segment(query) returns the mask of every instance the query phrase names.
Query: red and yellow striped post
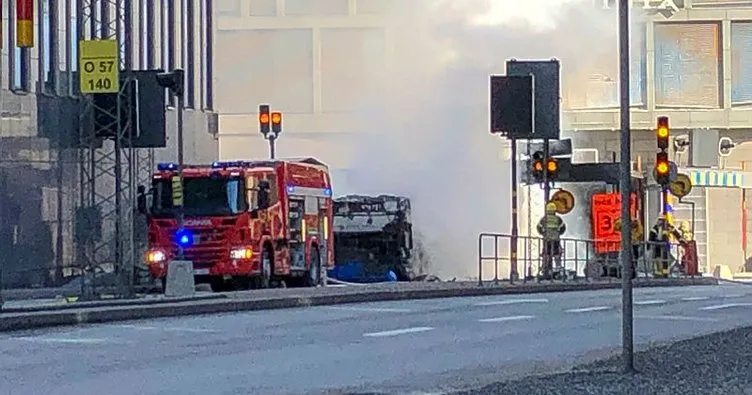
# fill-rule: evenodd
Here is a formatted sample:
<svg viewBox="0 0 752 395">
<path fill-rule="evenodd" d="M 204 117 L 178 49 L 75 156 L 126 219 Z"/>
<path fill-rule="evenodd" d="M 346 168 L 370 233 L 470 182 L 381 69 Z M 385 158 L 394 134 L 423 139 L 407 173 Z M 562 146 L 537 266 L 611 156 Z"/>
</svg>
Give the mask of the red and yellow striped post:
<svg viewBox="0 0 752 395">
<path fill-rule="evenodd" d="M 17 0 L 16 11 L 16 41 L 17 47 L 24 48 L 30 48 L 34 46 L 34 0 Z"/>
</svg>

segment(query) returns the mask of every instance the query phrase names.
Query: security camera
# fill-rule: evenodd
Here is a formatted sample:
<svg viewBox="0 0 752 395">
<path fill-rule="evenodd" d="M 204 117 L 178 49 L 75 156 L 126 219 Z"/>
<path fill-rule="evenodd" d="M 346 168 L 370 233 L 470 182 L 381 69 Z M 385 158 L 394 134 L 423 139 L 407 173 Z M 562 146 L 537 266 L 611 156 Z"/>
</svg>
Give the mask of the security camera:
<svg viewBox="0 0 752 395">
<path fill-rule="evenodd" d="M 734 147 L 736 146 L 734 142 L 728 137 L 720 137 L 719 142 L 718 151 L 720 156 L 725 157 L 729 156 Z"/>
<path fill-rule="evenodd" d="M 687 150 L 690 145 L 690 140 L 689 135 L 680 135 L 675 137 L 673 143 L 674 150 L 676 154 L 684 154 Z"/>
</svg>

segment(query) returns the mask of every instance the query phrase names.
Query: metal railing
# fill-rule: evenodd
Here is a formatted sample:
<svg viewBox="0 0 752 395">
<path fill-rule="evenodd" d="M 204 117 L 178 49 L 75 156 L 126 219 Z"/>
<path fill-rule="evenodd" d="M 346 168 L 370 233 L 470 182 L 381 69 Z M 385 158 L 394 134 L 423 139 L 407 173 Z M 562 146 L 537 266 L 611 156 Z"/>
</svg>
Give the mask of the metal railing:
<svg viewBox="0 0 752 395">
<path fill-rule="evenodd" d="M 562 238 L 559 244 L 561 254 L 560 262 L 546 257 L 544 253 L 545 243 L 541 237 L 517 236 L 516 256 L 513 256 L 513 238 L 510 234 L 490 233 L 480 233 L 478 241 L 478 281 L 481 286 L 485 281 L 497 284 L 502 281 L 514 282 L 520 280 L 524 283 L 535 280 L 587 281 L 604 278 L 610 280 L 621 277 L 621 269 L 619 254 L 621 248 L 619 243 L 588 239 Z M 694 241 L 665 243 L 641 242 L 632 245 L 633 277 L 699 277 L 696 245 Z"/>
</svg>

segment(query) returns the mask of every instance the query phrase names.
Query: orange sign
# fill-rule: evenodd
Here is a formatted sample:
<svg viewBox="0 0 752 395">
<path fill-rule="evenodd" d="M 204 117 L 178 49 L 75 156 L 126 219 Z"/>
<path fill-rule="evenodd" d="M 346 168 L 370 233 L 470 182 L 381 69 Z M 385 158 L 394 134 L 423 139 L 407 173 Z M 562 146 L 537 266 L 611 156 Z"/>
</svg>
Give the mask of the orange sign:
<svg viewBox="0 0 752 395">
<path fill-rule="evenodd" d="M 593 238 L 595 241 L 595 247 L 596 253 L 618 252 L 621 248 L 620 243 L 620 230 L 616 228 L 616 222 L 621 218 L 621 197 L 619 193 L 595 193 L 591 199 L 591 206 L 593 230 Z M 633 219 L 637 216 L 637 195 L 632 192 L 630 202 L 630 212 Z"/>
</svg>

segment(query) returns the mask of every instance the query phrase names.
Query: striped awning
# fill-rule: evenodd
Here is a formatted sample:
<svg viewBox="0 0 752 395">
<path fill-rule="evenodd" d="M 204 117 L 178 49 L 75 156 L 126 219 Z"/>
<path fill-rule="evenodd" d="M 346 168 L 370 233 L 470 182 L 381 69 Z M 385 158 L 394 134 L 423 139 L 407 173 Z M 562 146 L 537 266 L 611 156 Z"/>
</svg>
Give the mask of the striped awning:
<svg viewBox="0 0 752 395">
<path fill-rule="evenodd" d="M 725 170 L 716 170 L 696 169 L 686 168 L 679 171 L 687 174 L 692 182 L 692 186 L 705 187 L 745 188 L 752 188 L 752 172 L 745 171 Z"/>
</svg>

